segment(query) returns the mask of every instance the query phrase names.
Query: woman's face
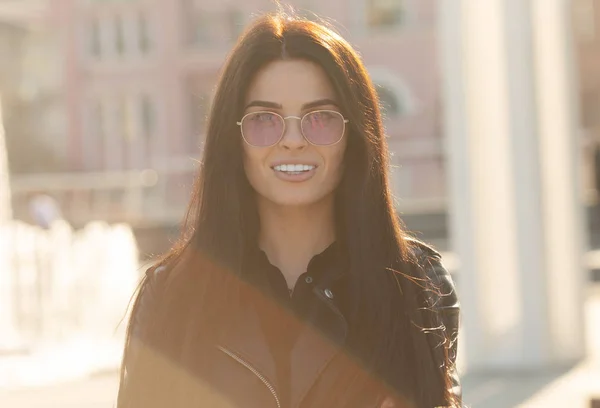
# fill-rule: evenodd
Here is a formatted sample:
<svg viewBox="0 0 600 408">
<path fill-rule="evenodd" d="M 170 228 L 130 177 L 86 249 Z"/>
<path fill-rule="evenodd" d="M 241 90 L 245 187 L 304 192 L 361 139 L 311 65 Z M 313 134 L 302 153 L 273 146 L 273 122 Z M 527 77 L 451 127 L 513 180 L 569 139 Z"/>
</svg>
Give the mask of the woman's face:
<svg viewBox="0 0 600 408">
<path fill-rule="evenodd" d="M 342 137 L 337 143 L 329 145 L 319 145 L 311 144 L 303 137 L 300 120 L 289 118 L 285 120 L 285 130 L 280 140 L 272 146 L 264 147 L 256 147 L 244 142 L 244 165 L 246 176 L 259 198 L 283 206 L 296 206 L 313 204 L 331 196 L 339 183 L 343 172 L 343 158 L 347 143 L 347 137 L 343 133 L 344 126 L 339 124 L 340 117 L 325 112 L 313 122 L 305 120 L 304 125 L 305 131 L 310 128 L 315 132 L 320 132 L 325 123 L 331 123 L 333 117 Z M 339 104 L 332 86 L 322 68 L 314 63 L 301 60 L 289 60 L 272 62 L 259 71 L 250 86 L 246 99 L 245 115 L 252 112 L 273 112 L 285 117 L 291 116 L 302 117 L 307 113 L 319 110 L 326 110 L 340 112 Z M 265 121 L 271 124 L 274 117 L 268 114 L 257 116 L 254 123 L 248 121 L 249 125 L 244 124 L 244 134 L 248 135 L 251 129 L 256 134 L 256 130 L 265 128 Z"/>
</svg>

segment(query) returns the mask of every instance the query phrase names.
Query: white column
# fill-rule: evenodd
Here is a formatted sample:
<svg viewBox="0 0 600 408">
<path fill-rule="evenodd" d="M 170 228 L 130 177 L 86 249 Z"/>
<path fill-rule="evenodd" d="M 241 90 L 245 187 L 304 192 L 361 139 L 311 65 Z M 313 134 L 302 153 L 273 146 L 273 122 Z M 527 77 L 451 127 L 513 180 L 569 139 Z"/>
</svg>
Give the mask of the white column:
<svg viewBox="0 0 600 408">
<path fill-rule="evenodd" d="M 0 351 L 5 351 L 18 346 L 18 338 L 14 318 L 14 313 L 13 282 L 14 272 L 11 267 L 11 261 L 10 252 L 12 249 L 11 231 L 8 224 L 12 217 L 12 210 L 8 168 L 7 154 L 2 116 L 1 95 L 0 96 L 0 334 Z"/>
<path fill-rule="evenodd" d="M 533 368 L 576 360 L 582 356 L 582 299 L 580 295 L 584 274 L 581 264 L 581 207 L 575 197 L 575 132 L 571 93 L 573 81 L 568 66 L 569 53 L 566 45 L 568 13 L 559 13 L 561 0 L 531 2 L 527 0 L 441 0 L 440 5 L 440 42 L 443 71 L 446 117 L 445 125 L 447 146 L 452 246 L 460 258 L 459 289 L 463 313 L 463 338 L 460 351 L 469 370 L 503 368 Z"/>
<path fill-rule="evenodd" d="M 7 154 L 5 142 L 5 136 L 3 122 L 1 99 L 1 94 L 0 96 L 0 225 L 12 218 L 11 198 L 9 185 L 8 164 Z"/>
<path fill-rule="evenodd" d="M 579 147 L 578 102 L 576 83 L 575 54 L 571 22 L 571 0 L 533 0 L 533 36 L 536 47 L 535 51 L 537 72 L 536 79 L 536 98 L 538 102 L 540 153 L 543 178 L 542 182 L 543 218 L 545 229 L 545 243 L 547 261 L 548 291 L 552 299 L 548 302 L 552 351 L 560 360 L 569 360 L 579 355 L 583 349 L 583 317 L 580 311 L 583 296 L 581 280 L 584 276 L 581 269 L 582 252 L 587 244 L 584 234 L 584 214 L 581 203 L 584 197 L 581 188 L 581 159 Z"/>
</svg>

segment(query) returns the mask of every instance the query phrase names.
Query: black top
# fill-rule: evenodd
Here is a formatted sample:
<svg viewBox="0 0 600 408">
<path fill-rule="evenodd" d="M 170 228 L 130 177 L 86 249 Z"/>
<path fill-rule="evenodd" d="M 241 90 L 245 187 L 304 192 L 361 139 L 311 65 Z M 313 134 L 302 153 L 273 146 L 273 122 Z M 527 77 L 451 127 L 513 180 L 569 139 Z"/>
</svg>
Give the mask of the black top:
<svg viewBox="0 0 600 408">
<path fill-rule="evenodd" d="M 361 339 L 356 333 L 365 332 L 369 317 L 355 311 L 356 300 L 349 272 L 349 255 L 345 246 L 335 244 L 311 260 L 306 272 L 301 276 L 291 297 L 288 293 L 286 283 L 280 271 L 268 262 L 267 256 L 254 246 L 249 246 L 243 257 L 242 278 L 262 290 L 281 307 L 257 308 L 266 311 L 266 318 L 262 318 L 262 325 L 277 364 L 276 378 L 271 379 L 281 395 L 289 386 L 290 348 L 298 338 L 302 325 L 289 324 L 293 330 L 285 329 L 291 319 L 273 312 L 269 309 L 289 311 L 307 318 L 335 342 L 360 358 L 362 350 Z M 424 324 L 437 323 L 431 330 L 419 330 L 432 352 L 423 354 L 422 368 L 436 374 L 437 368 L 446 363 L 448 358 L 455 360 L 459 322 L 459 304 L 450 274 L 442 266 L 440 256 L 435 250 L 417 241 L 411 241 L 409 249 L 414 253 L 416 262 L 406 266 L 423 268 L 423 273 L 439 289 L 423 291 L 424 299 L 418 301 L 427 306 L 404 312 L 402 304 L 398 309 L 399 313 L 411 313 L 410 318 L 414 316 L 424 319 Z M 142 341 L 132 342 L 128 352 L 127 371 L 134 371 L 130 364 L 137 359 L 134 345 L 148 343 L 177 359 L 183 357 L 178 349 L 171 349 L 169 344 L 158 337 L 164 334 L 151 331 L 156 327 L 149 325 L 162 301 L 158 290 L 167 287 L 168 266 L 149 268 L 146 273 L 148 278 L 136 302 L 138 307 L 131 321 L 131 337 Z M 413 381 L 406 377 L 402 365 L 392 364 L 382 372 L 374 372 L 400 393 L 406 391 L 406 386 L 412 386 Z M 433 402 L 420 405 L 429 407 L 448 404 L 444 394 L 445 386 L 440 377 L 436 389 L 414 397 Z M 219 381 L 223 378 L 211 378 L 212 370 L 204 373 L 203 368 L 211 366 L 199 360 L 186 359 L 185 363 L 207 375 L 209 380 Z M 451 369 L 452 393 L 460 400 L 461 394 L 460 381 L 453 363 Z M 259 305 L 264 302 L 251 291 L 249 299 Z M 440 346 L 441 335 L 449 342 L 450 351 Z M 227 380 L 221 385 L 225 391 L 232 387 Z M 283 406 L 288 406 L 289 394 L 288 390 Z M 439 325 L 434 314 L 439 314 L 441 321 Z M 409 271 L 410 276 L 418 276 L 416 272 Z M 314 286 L 314 296 L 308 297 Z M 332 318 L 332 312 L 336 312 L 336 319 Z M 144 392 L 134 392 L 129 395 L 141 394 Z"/>
<path fill-rule="evenodd" d="M 315 297 L 311 295 L 313 287 L 327 280 L 330 276 L 338 271 L 343 259 L 340 244 L 333 243 L 321 253 L 314 256 L 308 264 L 307 271 L 300 275 L 292 291 L 288 289 L 287 282 L 282 273 L 278 268 L 270 263 L 266 254 L 257 248 L 248 254 L 244 266 L 245 272 L 275 303 L 284 312 L 303 322 L 310 322 L 315 316 L 317 309 Z M 271 315 L 263 314 L 261 318 L 261 324 L 276 365 L 278 390 L 284 406 L 288 406 L 290 382 L 290 352 L 303 326 L 294 324 L 295 319 L 281 318 L 274 322 Z"/>
</svg>

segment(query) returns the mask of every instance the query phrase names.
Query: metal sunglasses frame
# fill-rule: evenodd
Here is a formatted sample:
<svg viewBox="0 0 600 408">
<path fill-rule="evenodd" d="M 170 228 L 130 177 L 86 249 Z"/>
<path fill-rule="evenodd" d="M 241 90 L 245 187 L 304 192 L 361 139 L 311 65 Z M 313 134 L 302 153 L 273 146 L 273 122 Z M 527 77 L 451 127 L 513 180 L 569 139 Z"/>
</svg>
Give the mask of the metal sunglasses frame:
<svg viewBox="0 0 600 408">
<path fill-rule="evenodd" d="M 270 111 L 257 111 L 248 113 L 242 117 L 240 121 L 237 122 L 238 127 L 239 125 L 243 140 L 249 145 L 255 147 L 270 147 L 279 143 L 285 134 L 286 126 L 286 119 L 296 119 L 301 121 L 300 129 L 303 137 L 309 144 L 316 146 L 332 146 L 340 142 L 344 137 L 346 125 L 349 121 L 339 112 L 334 110 L 313 110 L 315 111 L 308 112 L 301 117 L 295 116 L 288 116 L 284 117 L 277 113 Z M 319 144 L 311 142 L 306 136 L 302 128 L 302 122 L 308 115 L 319 112 L 325 112 L 337 114 L 343 119 L 343 125 L 341 135 L 336 142 L 328 144 Z M 261 113 L 266 113 L 274 115 L 282 119 L 283 127 L 280 137 L 273 143 L 269 145 L 255 145 L 248 142 L 244 135 L 242 124 L 245 118 L 251 115 L 258 114 Z"/>
</svg>

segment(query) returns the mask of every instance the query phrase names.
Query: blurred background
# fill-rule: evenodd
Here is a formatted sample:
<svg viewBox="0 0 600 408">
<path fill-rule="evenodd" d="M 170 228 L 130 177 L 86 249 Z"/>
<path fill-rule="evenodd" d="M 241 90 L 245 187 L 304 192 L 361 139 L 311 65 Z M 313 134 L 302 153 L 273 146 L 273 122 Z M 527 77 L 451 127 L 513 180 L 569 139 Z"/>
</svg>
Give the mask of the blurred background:
<svg viewBox="0 0 600 408">
<path fill-rule="evenodd" d="M 287 2 L 309 18 L 323 17 L 358 49 L 376 86 L 385 117 L 385 126 L 392 155 L 392 182 L 399 212 L 408 229 L 440 250 L 458 285 L 465 316 L 458 363 L 465 378 L 465 403 L 477 407 L 547 406 L 568 407 L 590 406 L 600 395 L 600 206 L 600 0 L 491 0 L 487 2 L 432 0 L 300 0 Z M 0 130 L 0 247 L 0 407 L 110 407 L 114 402 L 126 307 L 144 268 L 171 246 L 187 203 L 197 161 L 201 156 L 205 122 L 215 83 L 227 52 L 253 15 L 276 8 L 270 0 L 0 0 Z M 491 342 L 508 313 L 513 317 L 505 346 Z M 506 293 L 493 307 L 494 287 L 507 286 Z M 513 259 L 505 280 L 493 271 Z M 504 307 L 513 297 L 518 310 Z"/>
</svg>

